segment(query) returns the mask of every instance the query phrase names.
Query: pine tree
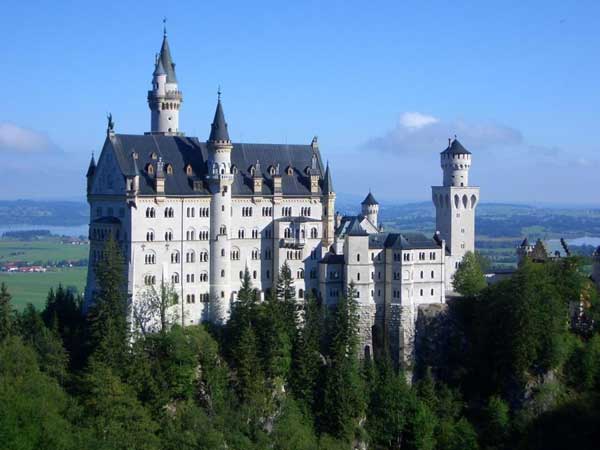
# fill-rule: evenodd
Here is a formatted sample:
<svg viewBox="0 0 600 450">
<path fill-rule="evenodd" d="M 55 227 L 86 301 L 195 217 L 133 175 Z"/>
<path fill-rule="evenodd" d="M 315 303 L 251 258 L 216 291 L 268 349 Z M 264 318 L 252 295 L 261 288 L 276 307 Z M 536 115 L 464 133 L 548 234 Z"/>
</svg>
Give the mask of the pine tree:
<svg viewBox="0 0 600 450">
<path fill-rule="evenodd" d="M 2 341 L 12 334 L 13 322 L 14 322 L 12 306 L 11 305 L 11 296 L 6 285 L 3 281 L 0 286 L 0 342 Z"/>
<path fill-rule="evenodd" d="M 351 283 L 346 294 L 340 298 L 335 312 L 333 316 L 333 323 L 331 327 L 330 362 L 325 372 L 325 383 L 323 395 L 323 401 L 319 419 L 321 430 L 339 438 L 348 440 L 352 438 L 357 424 L 357 418 L 363 415 L 365 400 L 363 394 L 364 388 L 360 374 L 357 354 L 358 334 L 358 318 L 356 300 L 356 291 Z"/>
<path fill-rule="evenodd" d="M 233 351 L 237 378 L 237 388 L 239 396 L 243 401 L 250 402 L 259 398 L 262 394 L 262 375 L 258 357 L 257 338 L 251 325 L 246 324 L 243 329 L 239 339 Z"/>
<path fill-rule="evenodd" d="M 99 262 L 95 271 L 99 290 L 94 299 L 94 303 L 88 316 L 91 353 L 99 361 L 118 371 L 125 363 L 128 346 L 129 328 L 127 317 L 127 304 L 123 260 L 117 243 L 111 236 L 105 244 L 103 257 Z"/>
<path fill-rule="evenodd" d="M 313 408 L 316 385 L 318 381 L 319 374 L 322 361 L 320 349 L 323 313 L 321 307 L 314 296 L 310 294 L 306 302 L 304 314 L 304 322 L 303 326 L 299 328 L 294 344 L 291 377 L 291 387 L 296 398 L 304 406 L 308 407 L 309 412 Z"/>
<path fill-rule="evenodd" d="M 277 298 L 287 332 L 290 338 L 293 339 L 296 333 L 298 318 L 298 305 L 296 299 L 296 292 L 290 268 L 286 260 L 281 268 L 277 278 L 276 291 Z"/>
</svg>

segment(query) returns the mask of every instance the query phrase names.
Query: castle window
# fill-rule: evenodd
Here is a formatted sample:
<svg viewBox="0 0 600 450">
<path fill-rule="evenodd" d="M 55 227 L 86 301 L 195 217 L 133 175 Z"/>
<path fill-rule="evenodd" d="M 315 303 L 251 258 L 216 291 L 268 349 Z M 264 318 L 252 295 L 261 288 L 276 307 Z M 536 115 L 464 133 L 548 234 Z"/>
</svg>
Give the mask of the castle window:
<svg viewBox="0 0 600 450">
<path fill-rule="evenodd" d="M 167 164 L 166 167 L 166 172 L 168 175 L 172 175 L 173 173 L 173 168 L 171 164 Z"/>
<path fill-rule="evenodd" d="M 245 230 L 242 228 L 238 230 L 238 238 L 241 239 L 245 238 Z"/>
<path fill-rule="evenodd" d="M 156 160 L 157 159 L 157 155 L 154 151 L 152 154 L 151 152 L 151 158 L 152 160 Z"/>
<path fill-rule="evenodd" d="M 284 233 L 284 238 L 291 238 L 292 234 L 292 232 L 291 228 L 287 227 L 289 228 L 285 228 Z"/>
<path fill-rule="evenodd" d="M 202 262 L 208 262 L 208 251 L 206 250 L 202 250 L 199 255 L 199 260 Z"/>
<path fill-rule="evenodd" d="M 431 292 L 431 296 L 434 296 L 435 291 L 433 290 L 435 289 L 431 289 L 430 294 Z"/>
<path fill-rule="evenodd" d="M 357 273 L 357 281 L 360 281 L 360 273 Z"/>
<path fill-rule="evenodd" d="M 223 225 L 221 226 L 219 231 L 220 235 L 226 235 L 227 232 L 226 227 L 227 226 Z"/>
<path fill-rule="evenodd" d="M 178 284 L 179 282 L 179 274 L 177 273 L 173 273 L 171 277 L 171 280 L 172 284 Z"/>
<path fill-rule="evenodd" d="M 424 272 L 422 271 L 420 271 L 420 278 L 423 279 L 424 277 Z"/>
<path fill-rule="evenodd" d="M 424 293 L 423 289 L 420 289 L 420 295 L 421 297 L 425 294 Z"/>
<path fill-rule="evenodd" d="M 258 249 L 253 249 L 251 255 L 251 256 L 253 260 L 257 260 L 259 259 L 259 255 L 260 253 Z"/>
<path fill-rule="evenodd" d="M 253 279 L 257 279 L 257 272 L 255 269 L 253 272 Z"/>
<path fill-rule="evenodd" d="M 305 270 L 301 269 L 297 272 L 297 278 L 300 279 L 304 279 L 304 271 Z"/>
<path fill-rule="evenodd" d="M 149 253 L 145 255 L 145 264 L 147 265 L 151 265 L 156 263 L 156 255 L 153 253 Z"/>
<path fill-rule="evenodd" d="M 208 240 L 209 238 L 209 231 L 207 230 L 201 230 L 199 233 L 199 239 L 202 240 Z"/>
<path fill-rule="evenodd" d="M 243 271 L 239 271 L 239 278 L 242 279 L 243 279 L 244 275 L 244 272 Z"/>
<path fill-rule="evenodd" d="M 224 257 L 225 255 L 225 249 L 221 249 L 221 256 Z"/>
<path fill-rule="evenodd" d="M 177 251 L 173 251 L 175 252 L 171 253 L 171 263 L 179 263 L 180 261 L 179 252 Z"/>
<path fill-rule="evenodd" d="M 221 270 L 221 277 L 224 278 L 225 276 L 225 270 Z"/>
<path fill-rule="evenodd" d="M 360 254 L 357 254 L 356 257 L 357 262 L 360 262 Z"/>
<path fill-rule="evenodd" d="M 172 241 L 173 237 L 173 235 L 172 231 L 168 231 L 166 232 L 165 233 L 165 241 Z"/>
<path fill-rule="evenodd" d="M 188 251 L 186 254 L 186 262 L 189 263 L 194 263 L 195 261 L 195 252 L 192 250 L 188 250 Z"/>
<path fill-rule="evenodd" d="M 435 273 L 432 269 L 431 274 L 431 278 L 434 279 L 435 277 Z"/>
<path fill-rule="evenodd" d="M 298 294 L 299 298 L 302 299 L 304 298 L 304 291 L 303 289 L 299 289 Z"/>
<path fill-rule="evenodd" d="M 201 274 L 200 272 L 199 281 L 202 282 L 207 282 L 208 280 L 208 273 L 206 272 L 202 272 Z"/>
<path fill-rule="evenodd" d="M 148 207 L 146 210 L 146 218 L 155 218 L 155 209 L 151 207 Z"/>
<path fill-rule="evenodd" d="M 316 227 L 314 227 L 311 229 L 311 233 L 310 235 L 312 239 L 314 239 L 318 238 L 318 231 Z"/>
<path fill-rule="evenodd" d="M 188 176 L 192 176 L 193 174 L 192 166 L 189 164 L 187 164 L 185 169 L 186 173 Z"/>
<path fill-rule="evenodd" d="M 195 281 L 195 276 L 192 272 L 191 274 L 186 274 L 186 282 L 189 283 L 194 283 Z"/>
<path fill-rule="evenodd" d="M 148 231 L 146 235 L 146 241 L 150 242 L 154 241 L 154 232 L 152 231 Z"/>
<path fill-rule="evenodd" d="M 240 258 L 240 253 L 239 249 L 235 248 L 231 251 L 231 259 L 234 260 L 239 260 Z"/>
</svg>

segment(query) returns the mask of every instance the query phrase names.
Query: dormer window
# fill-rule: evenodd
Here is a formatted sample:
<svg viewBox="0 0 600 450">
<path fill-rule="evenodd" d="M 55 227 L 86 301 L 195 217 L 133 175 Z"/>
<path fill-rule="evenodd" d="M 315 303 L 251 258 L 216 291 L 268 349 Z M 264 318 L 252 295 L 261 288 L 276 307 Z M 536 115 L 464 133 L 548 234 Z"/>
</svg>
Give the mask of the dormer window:
<svg viewBox="0 0 600 450">
<path fill-rule="evenodd" d="M 254 176 L 256 171 L 256 170 L 253 164 L 251 167 L 250 165 L 249 172 L 251 176 Z"/>
<path fill-rule="evenodd" d="M 231 173 L 235 175 L 239 174 L 238 173 L 238 170 L 236 166 L 234 165 L 232 165 L 231 169 Z"/>
<path fill-rule="evenodd" d="M 188 176 L 192 176 L 193 175 L 193 171 L 191 166 L 192 165 L 188 164 L 185 169 L 186 173 Z"/>
<path fill-rule="evenodd" d="M 146 170 L 149 175 L 153 175 L 154 173 L 154 166 L 152 164 L 148 164 L 146 167 Z"/>
<path fill-rule="evenodd" d="M 173 166 L 171 164 L 167 164 L 166 167 L 166 172 L 168 175 L 172 175 L 173 173 Z"/>
<path fill-rule="evenodd" d="M 293 170 L 292 166 L 288 166 L 286 170 L 286 172 L 288 176 L 292 176 L 294 171 Z"/>
<path fill-rule="evenodd" d="M 270 166 L 268 169 L 270 175 L 273 176 L 275 175 L 276 171 L 274 166 Z"/>
<path fill-rule="evenodd" d="M 139 154 L 138 153 L 134 151 L 131 155 L 133 159 L 137 160 L 139 156 Z"/>
<path fill-rule="evenodd" d="M 158 157 L 156 153 L 154 152 L 152 153 L 151 154 L 151 159 L 153 160 L 157 160 Z"/>
<path fill-rule="evenodd" d="M 311 170 L 310 166 L 307 166 L 304 171 L 305 171 L 306 176 L 307 175 L 310 175 L 311 174 Z"/>
</svg>

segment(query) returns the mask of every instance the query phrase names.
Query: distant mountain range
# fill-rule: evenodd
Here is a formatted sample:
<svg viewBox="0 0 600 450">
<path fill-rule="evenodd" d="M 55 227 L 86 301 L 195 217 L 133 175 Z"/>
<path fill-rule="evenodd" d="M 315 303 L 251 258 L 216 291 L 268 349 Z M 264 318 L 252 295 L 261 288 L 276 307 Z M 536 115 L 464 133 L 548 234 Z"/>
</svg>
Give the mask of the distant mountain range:
<svg viewBox="0 0 600 450">
<path fill-rule="evenodd" d="M 481 203 L 477 211 L 476 223 L 478 239 L 517 238 L 522 236 L 547 238 L 558 237 L 572 238 L 584 236 L 600 236 L 600 208 L 566 207 L 539 207 L 520 204 L 498 203 Z M 74 201 L 56 201 L 26 200 L 0 201 L 0 225 L 38 225 L 71 226 L 88 224 L 89 207 L 86 203 Z M 433 233 L 435 226 L 435 212 L 432 202 L 427 201 L 407 204 L 381 204 L 380 219 L 388 230 L 419 231 L 427 234 Z M 345 214 L 357 214 L 360 210 L 360 203 L 349 196 L 340 195 L 336 205 L 337 209 Z"/>
</svg>

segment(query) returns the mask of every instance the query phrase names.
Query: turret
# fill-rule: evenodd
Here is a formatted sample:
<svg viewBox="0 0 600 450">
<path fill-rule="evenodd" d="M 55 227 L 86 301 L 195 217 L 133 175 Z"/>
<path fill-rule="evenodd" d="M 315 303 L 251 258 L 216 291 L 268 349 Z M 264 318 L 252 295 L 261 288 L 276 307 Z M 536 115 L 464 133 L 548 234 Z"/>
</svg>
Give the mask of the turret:
<svg viewBox="0 0 600 450">
<path fill-rule="evenodd" d="M 522 242 L 517 248 L 517 259 L 518 265 L 521 265 L 525 259 L 527 257 L 532 253 L 533 247 L 529 242 L 527 238 L 525 238 Z"/>
<path fill-rule="evenodd" d="M 210 253 L 211 261 L 210 284 L 210 310 L 211 320 L 215 323 L 222 323 L 228 319 L 231 293 L 230 276 L 231 278 L 230 261 L 231 244 L 229 238 L 231 231 L 231 188 L 233 181 L 233 175 L 231 171 L 231 152 L 233 147 L 229 137 L 227 124 L 225 119 L 219 90 L 218 95 L 218 101 L 208 141 L 208 172 L 207 179 L 212 194 L 210 218 L 211 224 L 211 246 Z"/>
<path fill-rule="evenodd" d="M 471 152 L 465 149 L 459 141 L 455 138 L 454 140 L 448 139 L 448 147 L 440 154 L 441 164 L 443 171 L 443 186 L 448 186 L 463 187 L 468 186 L 468 177 L 471 164 Z"/>
<path fill-rule="evenodd" d="M 155 67 L 152 80 L 152 88 L 148 93 L 148 102 L 151 113 L 151 127 L 150 134 L 175 135 L 181 135 L 179 127 L 179 112 L 182 101 L 182 94 L 179 90 L 175 72 L 175 64 L 173 63 L 168 42 L 166 30 L 165 28 L 161 49 L 155 60 Z"/>
<path fill-rule="evenodd" d="M 370 190 L 367 196 L 361 204 L 362 211 L 362 215 L 366 217 L 372 224 L 376 228 L 378 228 L 378 221 L 379 203 L 375 199 Z"/>
</svg>

